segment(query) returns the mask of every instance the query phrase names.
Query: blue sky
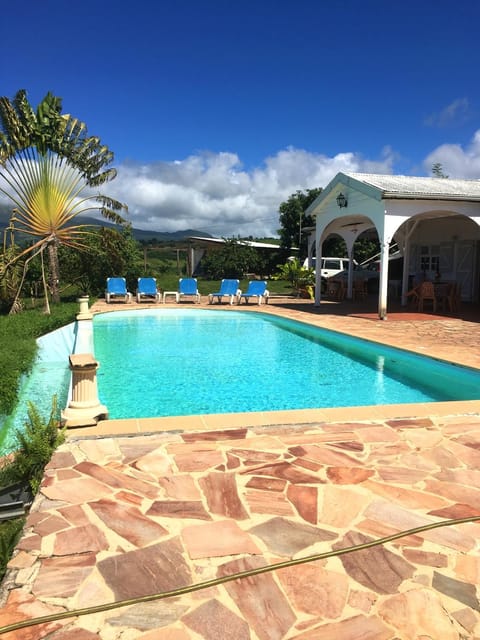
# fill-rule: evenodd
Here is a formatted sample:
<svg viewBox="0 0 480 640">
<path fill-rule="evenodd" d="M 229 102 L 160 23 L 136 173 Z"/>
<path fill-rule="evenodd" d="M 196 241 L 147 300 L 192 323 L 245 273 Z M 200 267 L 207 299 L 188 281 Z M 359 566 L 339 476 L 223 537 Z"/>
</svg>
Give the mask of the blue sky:
<svg viewBox="0 0 480 640">
<path fill-rule="evenodd" d="M 298 189 L 326 186 L 339 170 L 429 176 L 433 162 L 440 162 L 450 177 L 480 178 L 480 90 L 478 80 L 480 45 L 476 32 L 480 17 L 479 0 L 406 0 L 395 3 L 377 0 L 261 0 L 232 3 L 225 0 L 139 0 L 135 3 L 84 0 L 77 6 L 61 0 L 28 0 L 2 8 L 3 33 L 0 42 L 1 94 L 12 98 L 18 89 L 24 88 L 35 107 L 48 90 L 63 98 L 63 111 L 79 118 L 114 151 L 118 178 L 108 185 L 108 193 L 127 202 L 133 226 L 168 231 L 194 227 L 220 236 L 274 234 L 278 228 L 278 205 Z"/>
</svg>

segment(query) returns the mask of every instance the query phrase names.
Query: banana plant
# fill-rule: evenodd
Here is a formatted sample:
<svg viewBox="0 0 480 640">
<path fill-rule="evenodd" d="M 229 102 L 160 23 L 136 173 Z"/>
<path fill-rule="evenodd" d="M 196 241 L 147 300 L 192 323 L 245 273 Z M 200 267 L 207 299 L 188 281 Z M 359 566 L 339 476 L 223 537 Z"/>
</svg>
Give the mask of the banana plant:
<svg viewBox="0 0 480 640">
<path fill-rule="evenodd" d="M 291 282 L 293 293 L 297 295 L 301 295 L 305 291 L 311 299 L 313 296 L 313 288 L 315 284 L 315 274 L 313 270 L 303 267 L 297 258 L 292 258 L 282 265 L 278 265 L 280 277 Z"/>
</svg>

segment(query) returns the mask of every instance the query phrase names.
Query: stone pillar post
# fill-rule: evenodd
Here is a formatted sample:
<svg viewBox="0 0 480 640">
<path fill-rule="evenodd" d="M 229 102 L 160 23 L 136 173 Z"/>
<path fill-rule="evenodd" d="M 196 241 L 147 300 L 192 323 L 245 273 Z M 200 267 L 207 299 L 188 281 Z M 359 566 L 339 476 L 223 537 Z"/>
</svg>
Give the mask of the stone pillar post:
<svg viewBox="0 0 480 640">
<path fill-rule="evenodd" d="M 98 397 L 97 387 L 96 372 L 98 368 L 98 362 L 94 359 L 93 354 L 72 354 L 69 358 L 72 375 L 72 387 L 71 398 L 67 408 L 62 413 L 62 420 L 67 427 L 75 427 L 95 425 L 99 419 L 104 419 L 108 418 L 108 411 L 106 406 L 100 404 Z"/>
<path fill-rule="evenodd" d="M 79 312 L 76 316 L 76 320 L 84 320 L 93 318 L 93 314 L 89 310 L 89 296 L 85 295 L 86 296 L 81 296 L 76 300 L 79 304 Z"/>
</svg>

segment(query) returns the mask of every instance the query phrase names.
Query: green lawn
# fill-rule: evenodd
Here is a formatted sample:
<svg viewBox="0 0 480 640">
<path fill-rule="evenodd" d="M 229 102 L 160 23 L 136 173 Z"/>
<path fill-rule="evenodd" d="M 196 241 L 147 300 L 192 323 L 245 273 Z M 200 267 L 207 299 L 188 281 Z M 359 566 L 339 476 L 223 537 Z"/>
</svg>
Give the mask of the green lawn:
<svg viewBox="0 0 480 640">
<path fill-rule="evenodd" d="M 170 273 L 157 277 L 157 285 L 161 290 L 174 291 L 178 289 L 178 283 L 179 279 L 178 275 Z M 275 280 L 271 279 L 267 281 L 270 294 L 289 295 L 292 293 L 292 287 L 290 283 L 284 280 Z M 220 286 L 220 280 L 208 280 L 198 276 L 197 281 L 200 294 L 205 296 L 211 293 L 218 291 Z M 247 290 L 249 281 L 245 278 L 240 280 L 240 288 L 243 292 Z"/>
<path fill-rule="evenodd" d="M 36 339 L 42 335 L 73 322 L 80 306 L 75 302 L 63 302 L 56 305 L 51 305 L 51 315 L 44 315 L 43 308 L 27 309 L 16 315 L 0 315 L 0 361 L 2 365 L 2 374 L 0 378 L 0 415 L 11 413 L 16 403 L 21 376 L 29 372 L 34 362 L 37 350 Z"/>
</svg>

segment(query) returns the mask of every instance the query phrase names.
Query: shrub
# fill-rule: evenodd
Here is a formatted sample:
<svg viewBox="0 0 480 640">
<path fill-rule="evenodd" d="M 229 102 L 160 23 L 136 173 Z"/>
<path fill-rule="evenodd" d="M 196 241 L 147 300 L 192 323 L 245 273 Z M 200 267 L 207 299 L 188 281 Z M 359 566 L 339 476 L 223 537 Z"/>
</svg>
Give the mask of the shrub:
<svg viewBox="0 0 480 640">
<path fill-rule="evenodd" d="M 52 401 L 52 409 L 49 419 L 45 422 L 41 417 L 37 409 L 30 402 L 28 415 L 29 419 L 25 426 L 25 430 L 16 432 L 18 446 L 14 453 L 3 459 L 3 464 L 0 465 L 0 488 L 13 484 L 20 483 L 30 488 L 32 496 L 38 492 L 45 468 L 55 450 L 65 440 L 64 429 L 59 430 L 56 397 Z M 17 518 L 0 523 L 0 580 L 3 578 L 10 558 L 24 526 L 25 518 Z"/>
<path fill-rule="evenodd" d="M 305 268 L 299 263 L 298 259 L 294 258 L 285 263 L 284 265 L 278 265 L 279 272 L 278 273 L 278 277 L 289 281 L 292 286 L 293 292 L 298 294 L 303 289 L 313 291 L 313 287 L 315 284 L 315 272 L 311 269 Z M 312 297 L 311 292 L 309 297 Z"/>
<path fill-rule="evenodd" d="M 256 250 L 249 246 L 235 239 L 224 239 L 224 244 L 219 249 L 209 250 L 202 259 L 201 263 L 201 267 L 205 276 L 212 279 L 231 278 L 237 278 L 241 279 L 245 273 L 251 272 L 253 273 L 258 272 L 262 273 L 264 269 L 264 261 Z"/>
<path fill-rule="evenodd" d="M 33 365 L 37 350 L 36 338 L 74 321 L 78 308 L 78 303 L 62 303 L 51 307 L 51 315 L 45 315 L 39 309 L 26 310 L 19 314 L 11 316 L 0 316 L 0 361 L 2 365 L 2 374 L 0 378 L 0 415 L 10 414 L 13 410 L 17 400 L 21 376 L 28 373 Z"/>
<path fill-rule="evenodd" d="M 43 475 L 44 469 L 55 450 L 65 440 L 64 429 L 59 429 L 59 425 L 56 396 L 52 401 L 52 407 L 49 419 L 45 421 L 33 404 L 29 402 L 28 419 L 23 430 L 16 430 L 16 446 L 13 454 L 6 458 L 0 469 L 0 486 L 5 486 L 19 482 L 30 486 L 33 495 L 37 494 Z"/>
<path fill-rule="evenodd" d="M 17 518 L 0 523 L 0 580 L 2 579 L 6 571 L 8 563 L 12 555 L 21 533 L 25 522 L 25 518 Z"/>
</svg>

